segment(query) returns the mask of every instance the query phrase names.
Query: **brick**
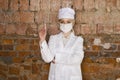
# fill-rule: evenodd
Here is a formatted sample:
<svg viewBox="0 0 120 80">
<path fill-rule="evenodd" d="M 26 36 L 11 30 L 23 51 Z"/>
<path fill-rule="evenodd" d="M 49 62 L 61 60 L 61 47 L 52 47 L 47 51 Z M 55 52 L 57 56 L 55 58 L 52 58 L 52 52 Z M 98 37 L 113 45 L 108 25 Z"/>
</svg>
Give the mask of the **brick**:
<svg viewBox="0 0 120 80">
<path fill-rule="evenodd" d="M 81 35 L 81 29 L 80 24 L 76 24 L 75 23 L 74 28 L 75 35 Z"/>
<path fill-rule="evenodd" d="M 99 66 L 101 67 L 100 72 L 104 74 L 105 73 L 114 73 L 112 72 L 114 69 L 114 64 L 103 64 Z"/>
<path fill-rule="evenodd" d="M 89 23 L 90 24 L 94 22 L 95 16 L 94 12 L 82 12 L 81 14 L 81 18 L 80 23 Z"/>
<path fill-rule="evenodd" d="M 5 12 L 0 12 L 0 22 L 5 22 Z"/>
<path fill-rule="evenodd" d="M 6 12 L 5 15 L 5 22 L 10 23 L 12 23 L 12 14 L 14 13 L 10 12 Z"/>
<path fill-rule="evenodd" d="M 94 9 L 95 8 L 95 4 L 94 0 L 84 0 L 84 8 L 86 11 L 90 11 Z"/>
<path fill-rule="evenodd" d="M 35 74 L 40 74 L 40 66 L 38 64 L 34 63 L 32 65 L 32 73 Z"/>
<path fill-rule="evenodd" d="M 93 73 L 101 71 L 100 70 L 99 64 L 98 66 L 96 63 L 89 64 L 91 63 L 85 63 L 83 64 L 82 65 L 82 69 L 84 73 Z"/>
<path fill-rule="evenodd" d="M 0 34 L 4 34 L 5 32 L 5 26 L 7 25 L 3 24 L 0 24 Z"/>
<path fill-rule="evenodd" d="M 8 20 L 7 21 L 9 21 L 12 20 L 13 22 L 21 22 L 21 23 L 33 23 L 34 22 L 34 13 L 33 12 L 27 12 L 27 11 L 26 12 L 15 12 L 10 16 L 11 18 Z M 9 17 L 9 16 L 8 16 Z"/>
<path fill-rule="evenodd" d="M 57 11 L 57 13 L 60 7 L 60 4 L 61 0 L 56 0 L 58 1 L 54 0 L 51 0 L 50 3 L 50 11 Z"/>
<path fill-rule="evenodd" d="M 54 35 L 60 32 L 58 28 L 58 25 L 56 24 L 51 24 L 49 28 L 48 26 L 48 34 L 50 35 Z"/>
<path fill-rule="evenodd" d="M 25 51 L 30 50 L 29 45 L 21 44 L 20 44 L 16 46 L 16 50 L 19 51 Z"/>
<path fill-rule="evenodd" d="M 82 11 L 83 9 L 83 0 L 73 0 L 73 6 L 75 10 L 78 10 Z"/>
<path fill-rule="evenodd" d="M 19 44 L 29 44 L 30 42 L 30 40 L 28 39 L 21 38 L 17 40 L 16 43 Z"/>
<path fill-rule="evenodd" d="M 99 51 L 103 48 L 101 46 L 93 45 L 92 48 L 93 51 Z"/>
<path fill-rule="evenodd" d="M 106 0 L 101 0 L 103 1 L 99 0 L 95 0 L 95 8 L 98 10 L 105 10 L 106 8 Z"/>
<path fill-rule="evenodd" d="M 73 4 L 71 0 L 62 0 L 61 3 L 61 7 L 71 7 Z"/>
<path fill-rule="evenodd" d="M 94 62 L 90 59 L 92 58 L 87 57 L 83 59 L 83 63 L 92 63 Z"/>
<path fill-rule="evenodd" d="M 96 63 L 103 64 L 107 64 L 107 60 L 106 62 L 105 58 L 101 57 L 98 58 L 93 61 Z"/>
<path fill-rule="evenodd" d="M 14 40 L 10 39 L 3 39 L 2 42 L 2 44 L 7 45 L 13 44 L 14 42 Z"/>
<path fill-rule="evenodd" d="M 20 10 L 28 10 L 29 8 L 29 1 L 27 0 L 20 0 Z"/>
<path fill-rule="evenodd" d="M 10 9 L 13 10 L 18 10 L 18 0 L 11 0 L 10 5 Z"/>
<path fill-rule="evenodd" d="M 117 7 L 120 11 L 120 0 L 117 0 Z"/>
<path fill-rule="evenodd" d="M 0 9 L 7 10 L 8 8 L 8 0 L 0 0 Z"/>
<path fill-rule="evenodd" d="M 58 22 L 58 14 L 56 13 L 50 13 L 50 23 L 53 23 L 51 24 L 56 23 Z"/>
<path fill-rule="evenodd" d="M 41 11 L 36 13 L 35 14 L 35 22 L 38 23 L 43 23 L 44 19 L 43 21 L 44 17 L 43 19 L 43 13 L 45 12 Z"/>
<path fill-rule="evenodd" d="M 96 25 L 95 24 L 92 24 L 90 25 L 91 29 L 91 34 L 96 34 Z"/>
<path fill-rule="evenodd" d="M 108 53 L 111 54 L 112 57 L 120 57 L 120 52 L 119 51 Z"/>
<path fill-rule="evenodd" d="M 96 33 L 100 34 L 103 33 L 104 33 L 104 25 L 100 24 L 99 24 L 95 27 L 98 27 L 96 29 Z"/>
<path fill-rule="evenodd" d="M 42 71 L 47 71 L 48 73 L 50 65 L 48 64 L 43 64 L 42 67 Z"/>
<path fill-rule="evenodd" d="M 109 10 L 113 9 L 112 10 L 116 8 L 117 0 L 106 0 L 107 5 L 107 9 L 111 9 Z"/>
<path fill-rule="evenodd" d="M 120 45 L 118 45 L 118 50 L 120 50 Z"/>
<path fill-rule="evenodd" d="M 24 61 L 23 57 L 13 57 L 12 59 L 13 63 L 22 63 Z"/>
<path fill-rule="evenodd" d="M 81 27 L 81 33 L 84 34 L 91 34 L 91 29 L 90 25 L 86 24 L 82 24 Z"/>
<path fill-rule="evenodd" d="M 34 21 L 34 13 L 32 12 L 20 12 L 20 22 L 23 23 L 33 23 Z"/>
<path fill-rule="evenodd" d="M 0 80 L 6 80 L 7 76 L 6 72 L 2 71 L 0 71 Z"/>
<path fill-rule="evenodd" d="M 8 24 L 6 27 L 6 34 L 15 34 L 16 30 L 16 28 L 14 24 Z"/>
<path fill-rule="evenodd" d="M 83 80 L 92 80 L 92 73 L 83 73 Z M 86 76 L 87 76 L 87 77 L 86 78 Z"/>
<path fill-rule="evenodd" d="M 109 34 L 113 34 L 113 30 L 114 26 L 112 24 L 110 25 L 106 25 L 104 28 L 104 33 Z"/>
<path fill-rule="evenodd" d="M 34 75 L 33 79 L 37 80 L 41 80 L 41 76 L 37 74 L 38 75 L 34 74 L 32 75 Z"/>
<path fill-rule="evenodd" d="M 3 22 L 11 23 L 12 21 L 12 12 L 1 12 L 0 15 L 0 19 L 1 17 L 0 22 L 5 23 Z"/>
<path fill-rule="evenodd" d="M 75 19 L 76 23 L 81 23 L 82 19 L 82 12 L 78 11 L 76 13 L 76 18 Z"/>
<path fill-rule="evenodd" d="M 20 80 L 19 77 L 8 77 L 8 80 Z"/>
<path fill-rule="evenodd" d="M 94 57 L 99 55 L 99 53 L 97 52 L 90 51 L 86 51 L 85 53 L 85 57 L 88 57 L 93 56 Z"/>
<path fill-rule="evenodd" d="M 40 49 L 39 51 L 35 51 L 34 53 L 40 60 L 41 58 L 40 53 Z"/>
<path fill-rule="evenodd" d="M 47 11 L 45 11 L 41 10 L 41 11 L 36 13 L 35 16 L 35 22 L 40 24 L 41 23 L 49 23 L 49 15 Z"/>
<path fill-rule="evenodd" d="M 106 25 L 104 24 L 105 25 L 100 24 L 97 26 L 97 30 L 98 32 L 96 33 L 101 33 L 112 34 L 113 32 L 114 25 L 112 24 L 107 25 L 106 23 Z"/>
<path fill-rule="evenodd" d="M 48 80 L 48 74 L 42 74 L 41 76 L 41 80 Z"/>
<path fill-rule="evenodd" d="M 41 5 L 40 9 L 42 10 L 46 10 L 49 11 L 50 9 L 50 2 L 47 0 L 41 0 L 41 4 L 39 5 Z M 47 5 L 47 6 L 46 7 L 46 5 Z"/>
<path fill-rule="evenodd" d="M 30 64 L 24 64 L 22 65 L 24 68 L 24 70 L 27 70 L 32 71 L 32 65 Z"/>
<path fill-rule="evenodd" d="M 91 49 L 91 44 L 89 43 L 90 44 L 85 43 L 84 45 L 84 49 L 87 51 L 90 51 Z"/>
<path fill-rule="evenodd" d="M 3 45 L 3 50 L 14 50 L 14 45 Z"/>
<path fill-rule="evenodd" d="M 34 50 L 35 51 L 39 50 L 39 45 L 30 45 L 30 50 Z"/>
<path fill-rule="evenodd" d="M 16 54 L 16 52 L 12 51 L 1 51 L 0 54 L 0 56 L 6 56 L 4 57 L 11 56 L 15 56 Z"/>
<path fill-rule="evenodd" d="M 39 11 L 40 9 L 40 0 L 30 0 L 30 10 L 33 11 Z"/>
<path fill-rule="evenodd" d="M 114 58 L 105 58 L 107 64 L 114 64 L 112 65 L 116 64 L 116 59 Z"/>
<path fill-rule="evenodd" d="M 16 24 L 16 30 L 17 28 L 16 33 L 16 34 L 21 35 L 26 35 L 26 31 L 28 26 L 29 25 L 25 24 L 19 23 L 21 24 Z"/>
<path fill-rule="evenodd" d="M 101 24 L 108 23 L 108 18 L 109 20 L 111 16 L 108 14 L 106 14 L 106 12 L 99 10 L 101 11 L 96 11 L 94 15 L 94 20 L 95 24 Z M 111 21 L 110 20 L 110 22 L 111 22 Z"/>
<path fill-rule="evenodd" d="M 9 69 L 9 75 L 20 75 L 20 68 L 21 67 L 14 65 L 11 66 L 10 64 Z"/>
<path fill-rule="evenodd" d="M 0 50 L 3 50 L 3 46 L 1 44 L 0 46 Z"/>
<path fill-rule="evenodd" d="M 30 44 L 34 45 L 38 45 L 39 43 L 39 39 L 31 39 L 30 42 Z"/>
<path fill-rule="evenodd" d="M 91 80 L 93 79 L 98 80 L 96 79 L 107 80 L 108 79 L 115 80 L 115 78 L 112 73 L 106 72 L 108 73 L 102 73 L 102 75 L 98 73 L 95 73 L 90 76 L 92 76 Z M 111 70 L 111 72 L 112 72 L 112 71 Z"/>
<path fill-rule="evenodd" d="M 36 24 L 30 24 L 26 32 L 27 35 L 36 36 L 34 37 L 38 36 L 38 32 L 37 34 L 38 30 L 38 28 Z"/>
<path fill-rule="evenodd" d="M 24 64 L 32 64 L 33 62 L 31 57 L 29 57 L 24 60 Z"/>
<path fill-rule="evenodd" d="M 19 53 L 19 57 L 23 57 L 28 56 L 32 53 L 30 52 L 19 52 L 18 55 Z"/>
<path fill-rule="evenodd" d="M 5 71 L 3 72 L 8 71 L 8 66 L 6 64 L 2 63 L 0 63 L 0 71 Z"/>
<path fill-rule="evenodd" d="M 31 76 L 28 72 L 28 74 L 23 75 L 23 80 L 28 80 L 33 79 L 31 77 L 32 73 Z"/>
<path fill-rule="evenodd" d="M 115 10 L 117 11 L 111 12 L 110 19 L 111 17 L 111 23 L 116 24 L 120 24 L 120 15 L 119 11 Z"/>
<path fill-rule="evenodd" d="M 19 22 L 20 22 L 20 12 L 14 12 L 12 16 L 12 21 L 16 23 Z"/>
<path fill-rule="evenodd" d="M 120 34 L 120 25 L 115 25 L 114 32 L 116 34 Z"/>
</svg>

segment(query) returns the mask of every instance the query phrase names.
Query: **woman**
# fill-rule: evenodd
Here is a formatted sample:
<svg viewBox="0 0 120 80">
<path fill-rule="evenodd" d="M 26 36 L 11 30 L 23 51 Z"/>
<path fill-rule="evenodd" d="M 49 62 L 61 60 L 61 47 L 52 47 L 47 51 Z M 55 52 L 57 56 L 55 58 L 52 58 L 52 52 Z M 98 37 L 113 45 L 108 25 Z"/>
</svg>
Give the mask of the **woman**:
<svg viewBox="0 0 120 80">
<path fill-rule="evenodd" d="M 46 26 L 42 29 L 41 29 L 39 33 L 40 41 L 41 55 L 43 60 L 48 63 L 51 63 L 50 67 L 49 78 L 48 80 L 82 80 L 81 68 L 80 65 L 82 61 L 84 56 L 83 45 L 83 38 L 80 36 L 75 36 L 73 29 L 74 21 L 74 17 L 75 13 L 73 9 L 69 8 L 63 8 L 59 10 L 59 14 L 58 16 L 60 24 L 60 28 L 61 32 L 60 33 L 55 35 L 51 35 L 49 40 L 48 45 L 45 39 L 46 37 Z"/>
</svg>

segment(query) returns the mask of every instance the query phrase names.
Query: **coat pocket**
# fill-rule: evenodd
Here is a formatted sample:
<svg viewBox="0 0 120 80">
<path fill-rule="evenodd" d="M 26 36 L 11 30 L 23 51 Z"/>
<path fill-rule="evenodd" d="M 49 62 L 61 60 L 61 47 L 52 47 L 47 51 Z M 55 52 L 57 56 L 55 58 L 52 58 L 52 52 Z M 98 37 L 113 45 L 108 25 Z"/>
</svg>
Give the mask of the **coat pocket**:
<svg viewBox="0 0 120 80">
<path fill-rule="evenodd" d="M 73 76 L 69 79 L 72 80 L 82 80 L 80 76 Z"/>
</svg>

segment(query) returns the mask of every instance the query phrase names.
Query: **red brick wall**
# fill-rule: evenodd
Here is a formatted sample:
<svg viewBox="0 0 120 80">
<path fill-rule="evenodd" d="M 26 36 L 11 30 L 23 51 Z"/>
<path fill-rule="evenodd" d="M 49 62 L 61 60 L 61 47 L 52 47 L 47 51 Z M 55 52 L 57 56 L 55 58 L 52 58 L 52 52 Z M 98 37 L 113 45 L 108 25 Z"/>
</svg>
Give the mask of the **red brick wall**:
<svg viewBox="0 0 120 80">
<path fill-rule="evenodd" d="M 85 40 L 84 46 L 85 50 L 85 57 L 82 64 L 83 80 L 114 80 L 120 77 L 120 63 L 116 63 L 116 58 L 120 56 L 120 0 L 0 0 L 0 80 L 47 80 L 48 73 L 49 69 L 49 64 L 44 63 L 41 58 L 40 56 L 38 32 L 39 27 L 42 27 L 44 22 L 47 23 L 48 31 L 48 36 L 52 34 L 55 34 L 59 32 L 58 27 L 57 21 L 57 17 L 58 11 L 60 7 L 65 7 L 66 3 L 70 3 L 70 5 L 72 5 L 76 12 L 76 18 L 75 31 L 78 35 L 82 34 Z M 102 40 L 102 44 L 106 43 L 110 43 L 111 47 L 108 49 L 104 49 L 102 46 L 94 45 L 93 42 L 95 38 L 99 38 Z"/>
</svg>

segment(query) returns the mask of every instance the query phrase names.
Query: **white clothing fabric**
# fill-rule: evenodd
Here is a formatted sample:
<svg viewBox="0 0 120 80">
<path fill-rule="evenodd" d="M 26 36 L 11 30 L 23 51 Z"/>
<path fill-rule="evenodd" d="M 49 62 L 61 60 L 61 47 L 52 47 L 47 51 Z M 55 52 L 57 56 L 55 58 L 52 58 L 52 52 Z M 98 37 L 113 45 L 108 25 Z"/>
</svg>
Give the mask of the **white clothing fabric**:
<svg viewBox="0 0 120 80">
<path fill-rule="evenodd" d="M 63 37 L 63 42 L 64 46 L 65 46 L 69 39 L 69 37 L 67 38 Z"/>
<path fill-rule="evenodd" d="M 65 8 L 61 8 L 59 11 L 58 18 L 59 19 L 65 18 L 74 19 L 75 11 L 71 8 L 67 8 L 69 7 Z"/>
<path fill-rule="evenodd" d="M 50 38 L 48 43 L 48 45 L 46 41 L 42 42 L 42 44 L 40 44 L 41 49 L 41 53 L 42 59 L 46 62 L 51 64 L 50 67 L 49 76 L 48 80 L 82 80 L 81 67 L 82 66 L 80 66 L 84 56 L 83 45 L 83 39 L 82 37 L 78 37 L 73 34 L 75 33 L 71 33 L 71 34 L 68 41 L 64 47 L 63 40 L 63 33 L 58 33 L 60 34 L 50 36 Z M 55 64 L 51 62 L 55 57 Z"/>
</svg>

